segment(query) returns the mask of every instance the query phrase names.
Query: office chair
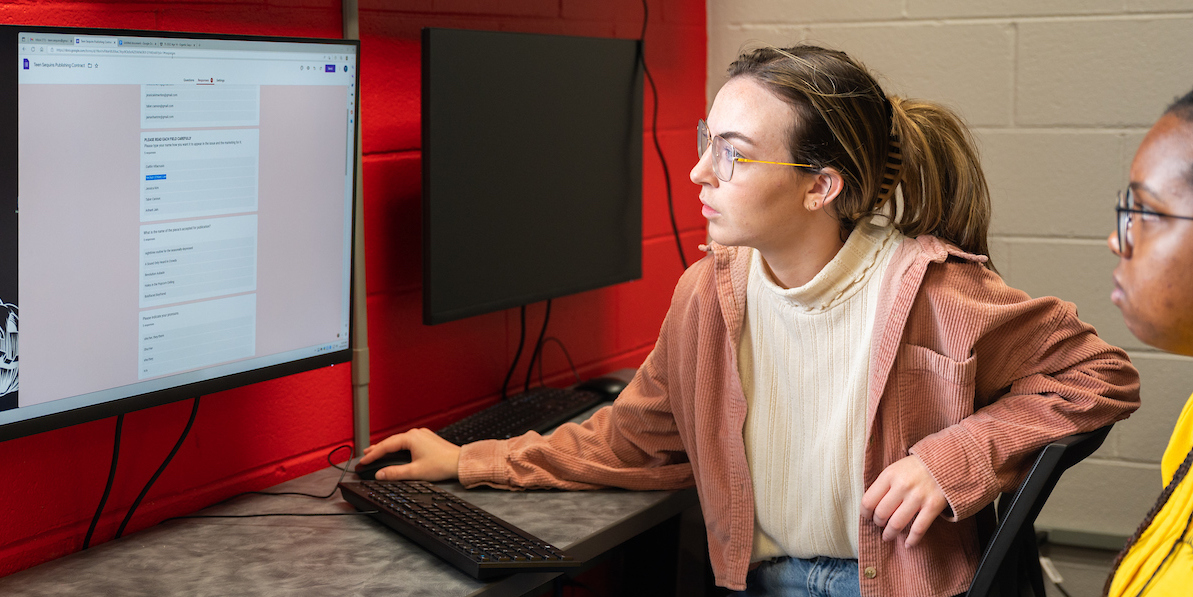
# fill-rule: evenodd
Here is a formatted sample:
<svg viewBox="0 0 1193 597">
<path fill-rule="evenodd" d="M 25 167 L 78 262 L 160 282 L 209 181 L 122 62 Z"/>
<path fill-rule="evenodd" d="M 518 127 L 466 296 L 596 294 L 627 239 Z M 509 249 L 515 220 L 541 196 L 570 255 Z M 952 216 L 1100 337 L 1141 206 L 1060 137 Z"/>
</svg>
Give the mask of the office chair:
<svg viewBox="0 0 1193 597">
<path fill-rule="evenodd" d="M 1054 441 L 1042 449 L 1025 479 L 1015 492 L 1003 493 L 998 501 L 996 529 L 988 543 L 966 597 L 1045 597 L 1045 593 L 1034 522 L 1060 477 L 1069 468 L 1091 454 L 1102 444 L 1113 425 L 1108 425 L 1095 431 L 1074 435 Z"/>
</svg>

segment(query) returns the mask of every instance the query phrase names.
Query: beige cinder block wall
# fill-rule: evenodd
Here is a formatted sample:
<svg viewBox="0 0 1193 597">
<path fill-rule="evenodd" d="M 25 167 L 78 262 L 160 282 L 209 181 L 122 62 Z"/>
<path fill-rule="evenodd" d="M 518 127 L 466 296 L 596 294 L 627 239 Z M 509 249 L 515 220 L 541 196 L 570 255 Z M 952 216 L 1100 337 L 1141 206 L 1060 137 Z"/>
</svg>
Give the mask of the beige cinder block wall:
<svg viewBox="0 0 1193 597">
<path fill-rule="evenodd" d="M 1078 304 L 1079 312 L 1109 342 L 1125 348 L 1143 375 L 1142 409 L 1116 427 L 1102 449 L 1065 475 L 1036 525 L 1061 531 L 1060 535 L 1106 543 L 1130 535 L 1159 492 L 1159 460 L 1180 408 L 1193 390 L 1193 359 L 1166 355 L 1140 343 L 1127 330 L 1108 298 L 1115 259 L 1104 242 L 1113 225 L 1115 191 L 1125 186 L 1130 160 L 1148 127 L 1175 97 L 1193 88 L 1193 0 L 708 0 L 709 103 L 723 82 L 726 65 L 748 44 L 811 41 L 847 51 L 881 74 L 886 92 L 940 101 L 956 109 L 974 129 L 993 196 L 992 257 L 1007 282 L 1035 296 L 1055 295 Z"/>
</svg>

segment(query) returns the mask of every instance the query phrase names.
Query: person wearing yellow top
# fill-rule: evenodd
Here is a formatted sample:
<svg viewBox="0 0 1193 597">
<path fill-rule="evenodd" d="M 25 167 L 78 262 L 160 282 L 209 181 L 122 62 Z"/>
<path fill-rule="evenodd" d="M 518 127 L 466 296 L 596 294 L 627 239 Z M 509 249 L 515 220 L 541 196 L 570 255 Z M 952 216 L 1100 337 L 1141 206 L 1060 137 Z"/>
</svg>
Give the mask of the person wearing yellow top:
<svg viewBox="0 0 1193 597">
<path fill-rule="evenodd" d="M 1145 137 L 1131 165 L 1129 189 L 1119 194 L 1116 231 L 1107 239 L 1112 251 L 1121 258 L 1114 272 L 1115 286 L 1111 296 L 1133 334 L 1150 345 L 1178 354 L 1193 356 L 1193 158 L 1193 90 L 1170 106 Z M 1188 475 L 1193 459 L 1193 395 L 1179 417 L 1162 460 L 1163 489 L 1156 502 L 1116 560 L 1102 594 L 1112 597 L 1188 596 L 1193 593 L 1193 479 Z"/>
<path fill-rule="evenodd" d="M 1109 594 L 1119 596 L 1150 595 L 1189 595 L 1193 590 L 1193 537 L 1188 536 L 1189 522 L 1193 514 L 1193 482 L 1171 483 L 1179 469 L 1184 464 L 1183 478 L 1188 471 L 1190 450 L 1193 446 L 1193 396 L 1186 403 L 1162 460 L 1162 479 L 1166 488 L 1171 484 L 1173 489 L 1167 499 L 1150 518 L 1150 524 L 1143 528 L 1135 544 L 1120 557 L 1118 568 L 1112 579 Z"/>
</svg>

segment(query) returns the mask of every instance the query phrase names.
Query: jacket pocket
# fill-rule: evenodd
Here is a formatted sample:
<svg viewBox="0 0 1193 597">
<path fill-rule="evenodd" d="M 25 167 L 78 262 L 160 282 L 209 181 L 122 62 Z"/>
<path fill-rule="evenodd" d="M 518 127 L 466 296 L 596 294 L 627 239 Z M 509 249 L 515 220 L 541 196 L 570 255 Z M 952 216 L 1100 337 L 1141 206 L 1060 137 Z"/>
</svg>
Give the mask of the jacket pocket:
<svg viewBox="0 0 1193 597">
<path fill-rule="evenodd" d="M 972 354 L 966 360 L 958 361 L 925 347 L 906 344 L 901 346 L 894 365 L 899 397 L 897 406 L 904 449 L 909 448 L 924 437 L 957 423 L 974 413 L 976 360 Z"/>
</svg>

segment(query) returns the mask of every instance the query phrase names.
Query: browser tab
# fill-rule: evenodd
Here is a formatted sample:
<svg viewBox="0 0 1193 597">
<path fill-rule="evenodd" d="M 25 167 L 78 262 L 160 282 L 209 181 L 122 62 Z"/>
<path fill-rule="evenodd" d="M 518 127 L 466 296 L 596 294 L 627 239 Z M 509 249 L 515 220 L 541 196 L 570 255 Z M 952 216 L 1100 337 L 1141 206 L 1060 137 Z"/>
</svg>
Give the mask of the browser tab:
<svg viewBox="0 0 1193 597">
<path fill-rule="evenodd" d="M 90 36 L 76 36 L 73 41 L 76 47 L 115 47 L 121 45 L 119 38 Z"/>
</svg>

